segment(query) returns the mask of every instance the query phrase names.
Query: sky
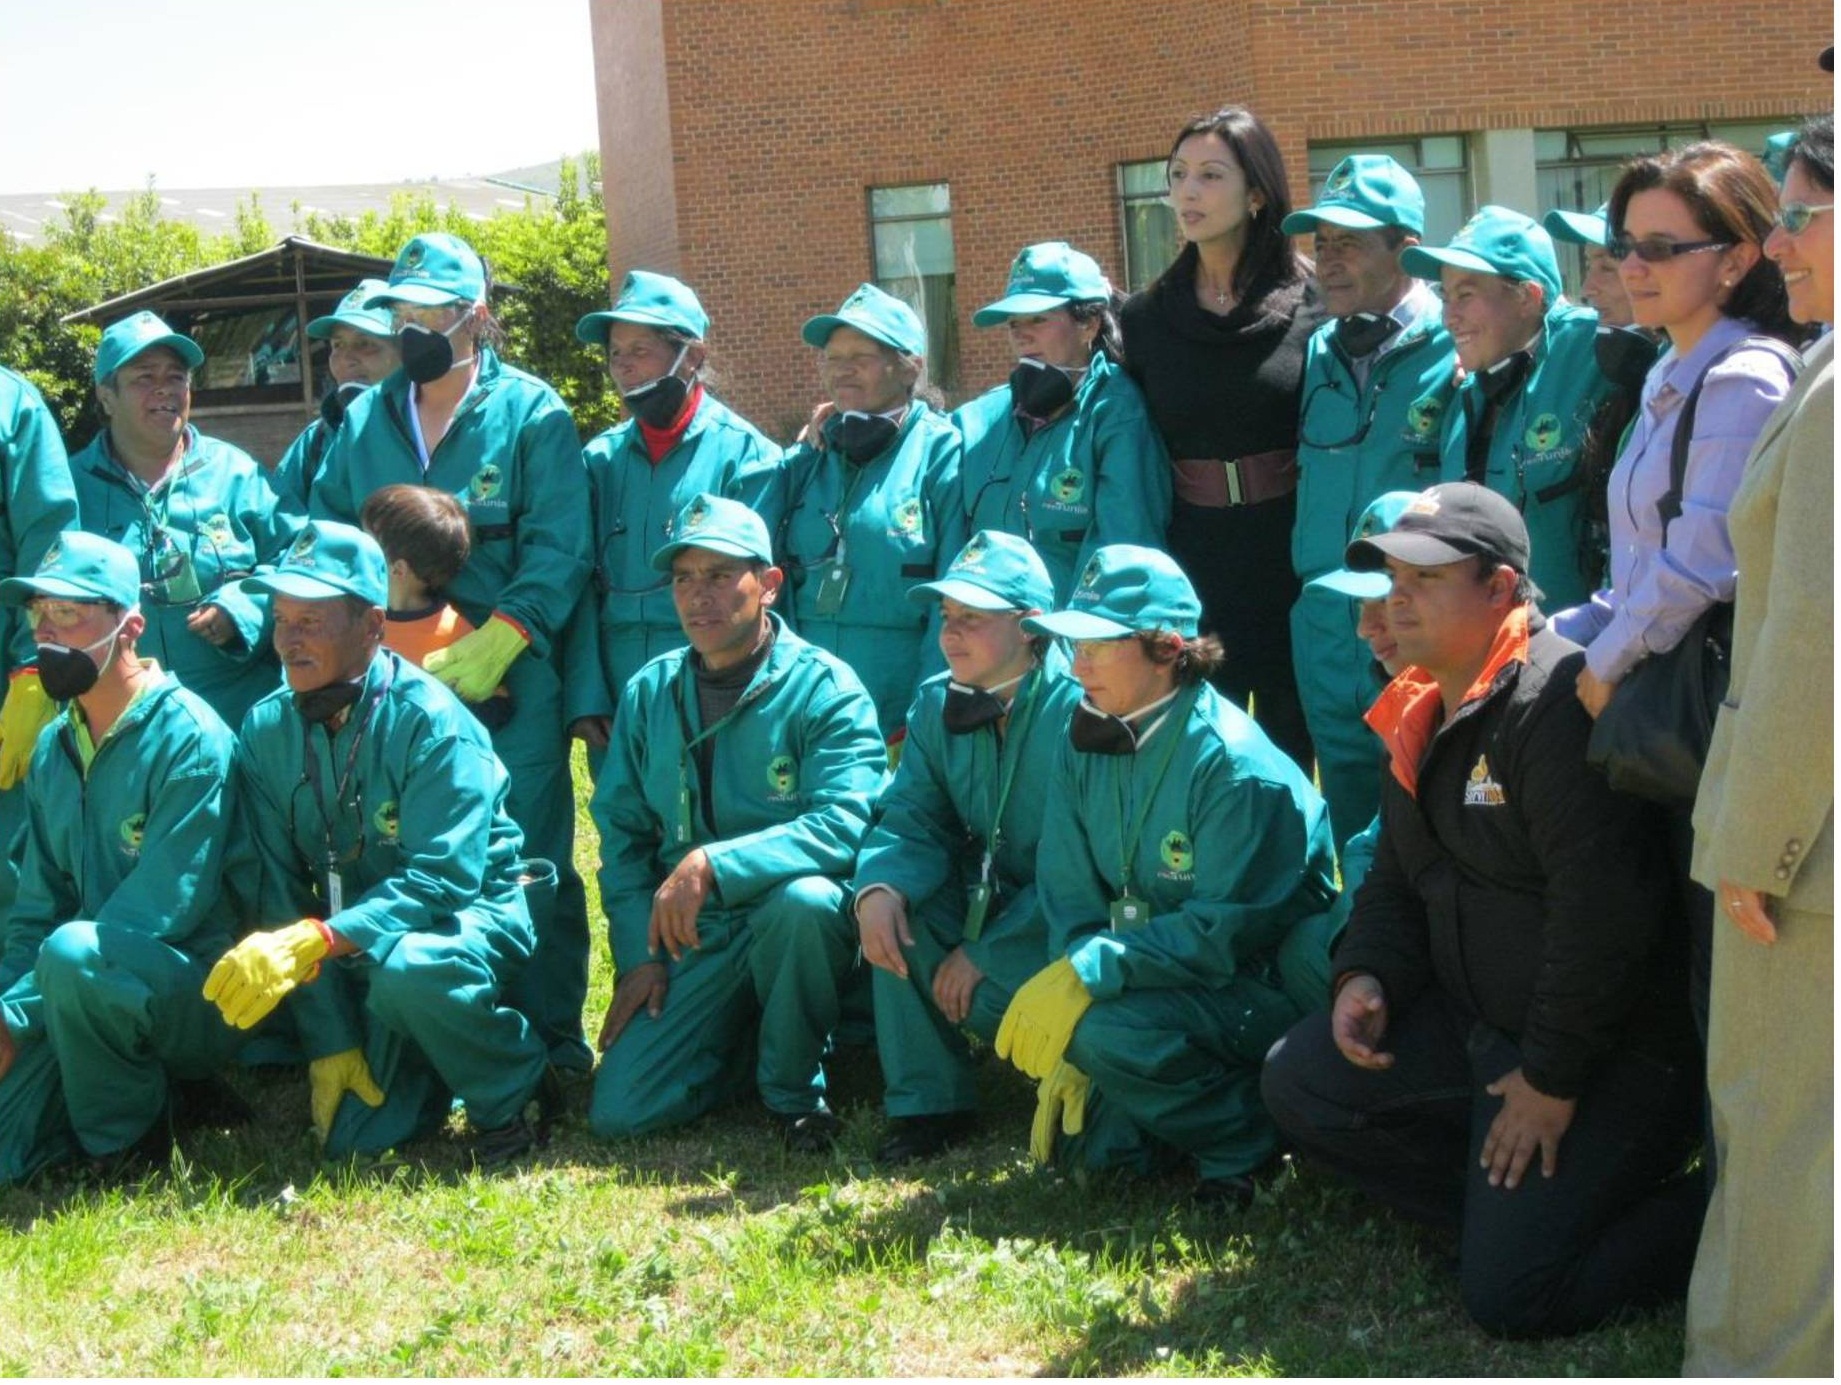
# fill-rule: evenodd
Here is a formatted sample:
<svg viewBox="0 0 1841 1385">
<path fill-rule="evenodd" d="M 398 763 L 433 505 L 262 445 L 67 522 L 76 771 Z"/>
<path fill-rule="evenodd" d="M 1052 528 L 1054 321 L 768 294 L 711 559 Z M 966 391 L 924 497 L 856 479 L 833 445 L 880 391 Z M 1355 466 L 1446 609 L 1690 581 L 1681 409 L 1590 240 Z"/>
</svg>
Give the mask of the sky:
<svg viewBox="0 0 1841 1385">
<path fill-rule="evenodd" d="M 367 183 L 491 174 L 597 147 L 589 0 L 168 0 L 0 0 L 5 35 L 0 60 L 0 193 L 138 189 L 149 180 L 169 189 Z"/>
</svg>

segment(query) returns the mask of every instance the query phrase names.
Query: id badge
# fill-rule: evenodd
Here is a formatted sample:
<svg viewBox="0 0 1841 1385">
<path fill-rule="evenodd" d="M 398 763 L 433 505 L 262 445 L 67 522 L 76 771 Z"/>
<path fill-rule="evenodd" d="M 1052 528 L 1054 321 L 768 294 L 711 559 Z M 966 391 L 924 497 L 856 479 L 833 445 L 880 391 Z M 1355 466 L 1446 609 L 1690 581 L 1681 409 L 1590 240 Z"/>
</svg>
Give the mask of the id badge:
<svg viewBox="0 0 1841 1385">
<path fill-rule="evenodd" d="M 826 616 L 835 615 L 841 610 L 852 574 L 849 567 L 842 563 L 833 563 L 826 568 L 816 592 L 815 607 L 818 614 Z"/>
<path fill-rule="evenodd" d="M 677 803 L 676 838 L 677 845 L 688 844 L 692 838 L 692 812 L 690 788 L 687 783 L 681 783 Z"/>
<path fill-rule="evenodd" d="M 326 900 L 329 916 L 343 912 L 343 890 L 342 875 L 335 865 L 329 863 L 327 871 L 326 892 Z"/>
<path fill-rule="evenodd" d="M 1110 924 L 1113 932 L 1130 932 L 1142 927 L 1149 922 L 1151 916 L 1148 904 L 1128 893 L 1112 901 L 1110 908 Z"/>
<path fill-rule="evenodd" d="M 992 898 L 993 888 L 990 882 L 981 880 L 970 887 L 963 931 L 963 941 L 974 942 L 980 938 Z"/>
</svg>

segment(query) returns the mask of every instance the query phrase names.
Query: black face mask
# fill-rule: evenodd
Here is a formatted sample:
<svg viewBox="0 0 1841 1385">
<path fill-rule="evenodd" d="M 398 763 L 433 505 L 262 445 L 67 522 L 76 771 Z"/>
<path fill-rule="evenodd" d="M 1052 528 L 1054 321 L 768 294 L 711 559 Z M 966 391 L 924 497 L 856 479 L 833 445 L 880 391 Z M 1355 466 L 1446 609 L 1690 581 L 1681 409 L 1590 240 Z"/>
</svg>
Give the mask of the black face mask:
<svg viewBox="0 0 1841 1385">
<path fill-rule="evenodd" d="M 462 330 L 469 319 L 465 317 L 446 332 L 436 331 L 408 322 L 396 334 L 403 372 L 413 382 L 419 385 L 431 384 L 459 366 L 469 364 L 474 357 L 455 358 L 451 332 Z"/>
<path fill-rule="evenodd" d="M 1009 704 L 990 690 L 972 687 L 949 680 L 941 717 L 945 730 L 952 735 L 967 734 L 997 722 L 1008 713 Z"/>
<path fill-rule="evenodd" d="M 1131 725 L 1125 720 L 1102 711 L 1084 699 L 1076 707 L 1070 725 L 1070 738 L 1074 748 L 1082 753 L 1108 755 L 1132 755 L 1137 750 L 1137 737 Z"/>
<path fill-rule="evenodd" d="M 826 440 L 831 447 L 838 451 L 853 465 L 861 465 L 880 455 L 895 441 L 899 428 L 895 420 L 885 415 L 846 411 L 834 415 L 825 422 L 823 429 Z"/>
<path fill-rule="evenodd" d="M 1479 387 L 1486 401 L 1499 404 L 1506 399 L 1525 382 L 1534 361 L 1530 351 L 1521 350 L 1513 353 L 1502 361 L 1477 373 Z"/>
<path fill-rule="evenodd" d="M 1073 400 L 1076 387 L 1076 376 L 1084 372 L 1073 372 L 1025 356 L 1018 361 L 1009 377 L 1014 409 L 1037 420 L 1048 420 Z"/>
<path fill-rule="evenodd" d="M 1632 393 L 1640 390 L 1659 353 L 1659 344 L 1643 329 L 1632 326 L 1600 325 L 1595 332 L 1594 351 L 1600 372 L 1621 390 Z"/>
<path fill-rule="evenodd" d="M 318 688 L 295 692 L 293 696 L 296 708 L 303 720 L 310 724 L 326 724 L 358 702 L 362 689 L 362 679 L 345 682 L 335 682 Z"/>
<path fill-rule="evenodd" d="M 668 428 L 677 421 L 689 393 L 689 383 L 674 373 L 659 378 L 623 395 L 623 405 L 631 415 L 652 428 L 662 430 Z"/>
<path fill-rule="evenodd" d="M 1389 315 L 1359 312 L 1339 320 L 1335 329 L 1336 342 L 1351 359 L 1359 359 L 1372 353 L 1394 336 L 1400 329 L 1400 324 Z"/>
<path fill-rule="evenodd" d="M 337 431 L 346 411 L 352 402 L 369 387 L 356 381 L 342 384 L 324 396 L 320 406 L 320 417 L 329 431 Z"/>
<path fill-rule="evenodd" d="M 56 701 L 65 702 L 85 694 L 96 686 L 101 670 L 85 649 L 55 644 L 40 644 L 37 649 L 37 663 L 41 685 L 48 696 Z"/>
</svg>

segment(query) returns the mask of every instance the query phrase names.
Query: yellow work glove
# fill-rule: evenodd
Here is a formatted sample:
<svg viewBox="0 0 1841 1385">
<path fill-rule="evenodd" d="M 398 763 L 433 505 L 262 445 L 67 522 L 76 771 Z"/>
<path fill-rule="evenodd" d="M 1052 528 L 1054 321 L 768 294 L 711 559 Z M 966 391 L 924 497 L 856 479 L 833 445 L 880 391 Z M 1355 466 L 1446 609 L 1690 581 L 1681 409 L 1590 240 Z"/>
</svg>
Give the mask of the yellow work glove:
<svg viewBox="0 0 1841 1385">
<path fill-rule="evenodd" d="M 1037 1162 L 1046 1165 L 1050 1162 L 1058 1125 L 1061 1132 L 1070 1136 L 1079 1135 L 1084 1128 L 1084 1113 L 1091 1080 L 1084 1072 L 1063 1060 L 1057 1063 L 1050 1075 L 1038 1085 L 1038 1102 L 1031 1133 L 1030 1153 Z"/>
<path fill-rule="evenodd" d="M 249 1029 L 268 1015 L 288 992 L 317 973 L 319 961 L 331 950 L 332 936 L 322 922 L 308 919 L 270 931 L 252 933 L 219 958 L 208 977 L 202 995 L 217 1005 L 226 1023 L 241 1029 Z"/>
<path fill-rule="evenodd" d="M 424 660 L 425 670 L 453 689 L 463 701 L 482 702 L 500 686 L 509 667 L 530 644 L 529 636 L 508 618 L 496 613 L 485 625 L 455 641 L 451 646 L 431 653 Z"/>
<path fill-rule="evenodd" d="M 1005 1013 L 996 1036 L 996 1052 L 1028 1076 L 1039 1080 L 1047 1078 L 1061 1059 L 1077 1025 L 1093 1000 L 1068 960 L 1063 957 L 1041 970 L 1018 990 Z"/>
<path fill-rule="evenodd" d="M 25 669 L 13 675 L 0 711 L 0 790 L 11 789 L 25 777 L 38 735 L 57 715 L 57 706 L 47 694 L 35 669 Z"/>
<path fill-rule="evenodd" d="M 385 1096 L 373 1077 L 361 1049 L 354 1048 L 309 1062 L 310 1103 L 313 1125 L 322 1144 L 327 1140 L 340 1103 L 348 1092 L 373 1109 L 383 1105 Z"/>
</svg>

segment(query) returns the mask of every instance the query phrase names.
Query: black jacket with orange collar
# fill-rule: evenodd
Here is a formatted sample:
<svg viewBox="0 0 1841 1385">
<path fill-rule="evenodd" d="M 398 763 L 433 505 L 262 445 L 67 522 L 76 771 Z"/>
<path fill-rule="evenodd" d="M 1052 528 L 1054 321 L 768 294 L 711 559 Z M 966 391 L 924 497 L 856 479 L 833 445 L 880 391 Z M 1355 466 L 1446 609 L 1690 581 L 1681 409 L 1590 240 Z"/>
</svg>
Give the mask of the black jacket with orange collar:
<svg viewBox="0 0 1841 1385">
<path fill-rule="evenodd" d="M 1479 677 L 1447 723 L 1437 687 L 1415 669 L 1391 683 L 1368 716 L 1391 756 L 1376 854 L 1334 958 L 1334 975 L 1369 972 L 1381 981 L 1390 1011 L 1397 1014 L 1428 986 L 1438 986 L 1474 1016 L 1518 1041 L 1528 1082 L 1551 1096 L 1577 1097 L 1611 1049 L 1627 1046 L 1673 1063 L 1695 1051 L 1685 983 L 1687 938 L 1657 809 L 1615 792 L 1584 759 L 1592 722 L 1574 694 L 1584 652 L 1550 630 L 1531 604 L 1510 614 Z"/>
</svg>

